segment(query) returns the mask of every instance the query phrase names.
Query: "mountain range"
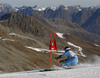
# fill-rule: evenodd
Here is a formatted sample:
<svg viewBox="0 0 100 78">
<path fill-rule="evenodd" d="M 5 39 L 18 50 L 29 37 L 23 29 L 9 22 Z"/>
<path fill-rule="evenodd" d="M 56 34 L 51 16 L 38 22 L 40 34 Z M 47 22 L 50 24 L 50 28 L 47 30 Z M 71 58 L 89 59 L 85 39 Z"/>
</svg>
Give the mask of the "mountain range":
<svg viewBox="0 0 100 78">
<path fill-rule="evenodd" d="M 9 72 L 24 71 L 37 69 L 48 68 L 50 59 L 49 56 L 49 52 L 45 53 L 45 51 L 41 52 L 36 51 L 35 49 L 33 50 L 27 47 L 29 47 L 47 49 L 49 49 L 50 36 L 50 32 L 52 31 L 56 32 L 63 33 L 63 38 L 59 37 L 60 36 L 56 34 L 57 44 L 58 50 L 63 50 L 63 48 L 67 45 L 71 47 L 74 52 L 76 52 L 79 58 L 79 63 L 88 62 L 94 63 L 95 59 L 94 55 L 100 56 L 100 35 L 97 35 L 98 33 L 94 34 L 89 32 L 92 32 L 90 31 L 88 32 L 89 27 L 88 29 L 87 25 L 90 26 L 92 20 L 92 23 L 96 23 L 95 26 L 99 26 L 99 22 L 97 22 L 97 20 L 99 21 L 99 11 L 100 13 L 99 7 L 90 7 L 88 8 L 79 6 L 71 6 L 69 7 L 61 5 L 58 7 L 49 7 L 47 8 L 43 7 L 43 8 L 38 6 L 30 7 L 25 6 L 18 8 L 13 8 L 16 10 L 13 12 L 8 12 L 3 14 L 0 18 L 0 63 L 0 68 L 1 72 Z M 53 61 L 57 66 L 57 62 L 54 61 L 54 59 L 56 56 L 57 55 L 53 54 Z M 43 10 L 37 10 L 41 8 Z M 99 33 L 99 28 L 98 27 L 98 31 Z M 87 16 L 86 17 L 86 18 L 83 17 Z M 91 20 L 88 19 L 90 18 Z"/>
<path fill-rule="evenodd" d="M 40 9 L 39 6 L 34 7 L 36 8 L 30 7 L 25 7 L 24 9 L 20 8 L 17 12 L 19 14 L 30 15 L 30 16 L 34 14 L 36 12 L 37 12 L 45 18 L 48 19 L 59 18 L 67 21 L 71 21 L 71 22 L 79 24 L 80 26 L 89 32 L 97 34 L 100 34 L 100 31 L 97 26 L 99 26 L 99 22 L 98 22 L 99 20 L 98 19 L 100 15 L 99 14 L 99 10 L 100 6 L 99 5 L 94 7 L 95 6 L 87 7 L 83 7 L 78 5 L 72 6 L 67 6 L 61 5 L 57 7 L 48 7 L 42 10 L 43 9 L 39 10 Z M 92 24 L 88 24 L 90 23 L 92 22 Z M 97 16 L 96 17 L 96 18 L 93 17 Z"/>
<path fill-rule="evenodd" d="M 82 23 L 82 28 L 83 28 L 88 31 L 96 34 L 100 34 L 99 30 L 100 26 L 100 22 L 99 24 L 100 18 L 100 8 L 98 9 L 97 9 L 87 21 L 83 24 Z"/>
</svg>

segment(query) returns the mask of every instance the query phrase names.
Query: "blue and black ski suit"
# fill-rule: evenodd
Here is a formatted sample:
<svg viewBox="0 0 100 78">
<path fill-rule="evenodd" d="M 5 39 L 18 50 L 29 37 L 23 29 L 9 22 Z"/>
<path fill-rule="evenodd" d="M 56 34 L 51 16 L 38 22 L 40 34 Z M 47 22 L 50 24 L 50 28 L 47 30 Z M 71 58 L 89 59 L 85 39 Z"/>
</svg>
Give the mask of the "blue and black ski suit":
<svg viewBox="0 0 100 78">
<path fill-rule="evenodd" d="M 78 58 L 76 54 L 72 51 L 66 51 L 64 54 L 56 58 L 58 59 L 63 57 L 67 55 L 68 55 L 68 58 L 62 61 L 65 62 L 61 65 L 62 67 L 66 65 L 74 65 L 78 64 Z"/>
</svg>

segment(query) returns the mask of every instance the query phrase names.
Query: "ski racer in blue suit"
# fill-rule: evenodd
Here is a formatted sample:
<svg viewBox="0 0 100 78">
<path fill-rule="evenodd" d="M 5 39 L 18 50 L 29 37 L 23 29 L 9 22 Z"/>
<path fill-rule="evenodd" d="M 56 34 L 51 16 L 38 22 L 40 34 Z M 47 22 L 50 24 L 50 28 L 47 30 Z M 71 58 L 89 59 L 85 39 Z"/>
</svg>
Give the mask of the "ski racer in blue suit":
<svg viewBox="0 0 100 78">
<path fill-rule="evenodd" d="M 63 57 L 68 55 L 68 58 L 64 60 L 62 60 L 59 62 L 64 64 L 60 65 L 63 67 L 67 65 L 77 65 L 78 63 L 78 57 L 73 51 L 69 51 L 70 49 L 70 47 L 66 47 L 64 48 L 65 52 L 62 56 L 61 54 L 60 56 L 55 58 L 55 59 L 59 59 Z"/>
</svg>

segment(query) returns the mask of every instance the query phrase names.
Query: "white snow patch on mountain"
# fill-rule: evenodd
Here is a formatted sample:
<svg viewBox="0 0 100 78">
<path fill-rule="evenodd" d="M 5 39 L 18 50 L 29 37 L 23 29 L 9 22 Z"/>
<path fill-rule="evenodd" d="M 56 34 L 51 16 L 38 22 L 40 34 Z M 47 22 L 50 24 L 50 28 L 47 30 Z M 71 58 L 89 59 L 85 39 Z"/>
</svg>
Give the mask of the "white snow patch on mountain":
<svg viewBox="0 0 100 78">
<path fill-rule="evenodd" d="M 30 46 L 25 46 L 25 47 L 36 51 L 41 52 L 41 49 L 37 48 L 29 47 Z"/>
<path fill-rule="evenodd" d="M 27 48 L 34 50 L 38 52 L 47 53 L 51 51 L 48 49 L 36 48 L 28 46 L 24 46 Z M 66 51 L 62 50 L 58 50 L 59 55 L 60 54 L 62 54 Z M 51 50 L 53 51 L 51 52 L 56 54 L 56 50 Z"/>
<path fill-rule="evenodd" d="M 41 7 L 38 5 L 37 5 L 33 7 L 33 10 L 43 11 L 47 8 L 45 7 Z"/>
<path fill-rule="evenodd" d="M 68 10 L 68 7 L 64 5 L 60 5 L 58 6 L 54 6 L 46 7 L 46 9 L 50 9 L 54 11 L 55 11 L 60 8 L 65 8 L 63 9 Z"/>
<path fill-rule="evenodd" d="M 3 38 L 5 37 L 0 37 L 0 39 L 4 40 L 5 41 L 16 41 L 12 39 Z"/>
<path fill-rule="evenodd" d="M 20 9 L 17 9 L 16 7 L 16 10 L 15 8 L 16 12 Z"/>
<path fill-rule="evenodd" d="M 70 42 L 67 42 L 68 44 L 76 48 L 78 48 L 81 55 L 81 56 L 86 57 L 86 56 L 87 55 L 83 54 L 82 49 L 81 47 L 74 44 Z"/>
<path fill-rule="evenodd" d="M 9 33 L 9 35 L 17 35 L 14 33 Z"/>
<path fill-rule="evenodd" d="M 78 6 L 76 6 L 79 11 L 83 10 Z"/>
<path fill-rule="evenodd" d="M 96 44 L 93 45 L 98 46 L 100 46 L 100 45 Z"/>
<path fill-rule="evenodd" d="M 60 32 L 56 33 L 58 37 L 63 38 L 64 38 L 63 35 L 63 33 L 58 33 Z"/>
<path fill-rule="evenodd" d="M 3 39 L 1 40 L 8 41 L 14 41 L 16 40 L 10 39 Z"/>
<path fill-rule="evenodd" d="M 52 9 L 53 11 L 57 10 L 57 7 L 53 6 L 51 6 L 46 9 Z"/>
<path fill-rule="evenodd" d="M 66 5 L 64 9 L 67 10 L 69 9 Z"/>
<path fill-rule="evenodd" d="M 37 8 L 33 8 L 33 10 L 43 11 L 47 8 L 43 8 L 41 7 L 39 8 L 38 6 Z"/>
<path fill-rule="evenodd" d="M 9 4 L 5 3 L 0 3 L 0 12 L 16 12 L 18 10 Z"/>
<path fill-rule="evenodd" d="M 80 11 L 83 9 L 78 9 Z"/>
</svg>

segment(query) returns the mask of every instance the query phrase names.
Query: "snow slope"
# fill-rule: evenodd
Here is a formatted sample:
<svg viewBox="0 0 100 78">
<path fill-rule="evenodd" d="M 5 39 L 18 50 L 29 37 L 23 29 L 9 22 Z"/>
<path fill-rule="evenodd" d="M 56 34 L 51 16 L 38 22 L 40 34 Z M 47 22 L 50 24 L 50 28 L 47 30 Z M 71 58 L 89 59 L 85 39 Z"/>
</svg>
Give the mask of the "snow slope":
<svg viewBox="0 0 100 78">
<path fill-rule="evenodd" d="M 88 66 L 90 65 L 86 66 L 82 65 L 84 66 L 78 66 L 77 68 L 77 65 L 75 69 L 75 67 L 72 69 L 66 69 L 68 70 L 63 69 L 54 71 L 40 72 L 38 70 L 34 71 L 20 72 L 14 73 L 0 74 L 0 78 L 100 78 L 100 65 L 91 66 L 93 65 Z"/>
</svg>

